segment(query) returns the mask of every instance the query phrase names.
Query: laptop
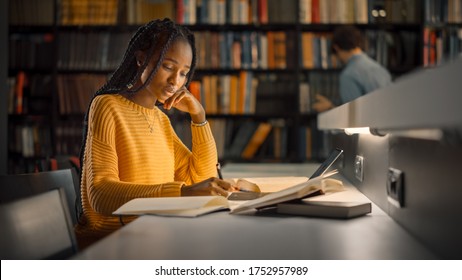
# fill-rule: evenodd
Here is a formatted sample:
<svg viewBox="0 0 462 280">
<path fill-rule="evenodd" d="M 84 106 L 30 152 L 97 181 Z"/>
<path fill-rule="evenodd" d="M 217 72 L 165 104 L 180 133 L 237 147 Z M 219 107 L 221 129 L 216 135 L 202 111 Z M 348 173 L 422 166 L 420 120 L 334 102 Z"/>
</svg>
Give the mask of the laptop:
<svg viewBox="0 0 462 280">
<path fill-rule="evenodd" d="M 344 151 L 338 148 L 335 148 L 329 155 L 326 159 L 316 170 L 308 179 L 312 179 L 323 175 L 327 175 L 326 173 L 331 166 L 333 165 L 343 152 Z M 259 192 L 239 191 L 241 192 L 233 192 L 226 198 L 229 200 L 249 200 L 259 198 L 269 193 Z M 329 173 L 338 173 L 334 170 Z"/>
</svg>

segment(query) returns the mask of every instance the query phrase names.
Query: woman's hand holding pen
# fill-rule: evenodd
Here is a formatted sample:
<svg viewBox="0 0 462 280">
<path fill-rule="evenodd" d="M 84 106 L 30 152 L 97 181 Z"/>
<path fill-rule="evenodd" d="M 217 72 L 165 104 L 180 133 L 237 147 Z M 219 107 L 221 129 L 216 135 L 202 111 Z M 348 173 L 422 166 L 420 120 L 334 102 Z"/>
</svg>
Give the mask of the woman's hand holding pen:
<svg viewBox="0 0 462 280">
<path fill-rule="evenodd" d="M 214 195 L 218 195 L 227 197 L 229 192 L 237 191 L 238 189 L 233 185 L 229 182 L 213 177 L 208 179 L 188 186 L 183 186 L 181 189 L 181 196 L 199 196 Z"/>
<path fill-rule="evenodd" d="M 189 113 L 193 122 L 197 123 L 201 123 L 205 121 L 205 111 L 203 107 L 199 101 L 191 94 L 185 86 L 181 87 L 176 93 L 166 100 L 164 104 L 164 109 L 170 110 L 173 107 L 181 111 Z"/>
</svg>

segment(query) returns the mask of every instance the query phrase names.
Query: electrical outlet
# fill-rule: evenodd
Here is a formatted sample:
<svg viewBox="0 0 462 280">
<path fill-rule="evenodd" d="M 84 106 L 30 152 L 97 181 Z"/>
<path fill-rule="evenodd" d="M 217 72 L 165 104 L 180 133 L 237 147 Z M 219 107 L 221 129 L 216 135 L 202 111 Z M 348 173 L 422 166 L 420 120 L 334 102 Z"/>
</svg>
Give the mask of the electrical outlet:
<svg viewBox="0 0 462 280">
<path fill-rule="evenodd" d="M 400 170 L 393 168 L 390 167 L 388 170 L 387 179 L 387 196 L 389 203 L 399 208 L 404 207 L 404 172 Z"/>
<path fill-rule="evenodd" d="M 356 155 L 354 164 L 355 176 L 358 180 L 362 182 L 364 177 L 364 159 L 362 156 Z"/>
</svg>

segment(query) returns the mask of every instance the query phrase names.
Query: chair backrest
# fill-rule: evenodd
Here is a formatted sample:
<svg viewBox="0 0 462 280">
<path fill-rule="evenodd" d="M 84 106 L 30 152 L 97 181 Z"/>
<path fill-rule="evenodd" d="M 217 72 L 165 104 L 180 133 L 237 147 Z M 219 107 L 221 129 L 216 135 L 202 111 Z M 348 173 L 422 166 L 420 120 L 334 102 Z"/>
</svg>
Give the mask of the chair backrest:
<svg viewBox="0 0 462 280">
<path fill-rule="evenodd" d="M 44 192 L 5 203 L 0 203 L 0 255 L 2 260 L 7 259 L 66 259 L 77 252 L 77 245 L 73 227 L 68 209 L 66 196 L 62 187 Z"/>
<path fill-rule="evenodd" d="M 81 213 L 80 192 L 79 179 L 75 169 L 62 169 L 52 171 L 22 174 L 2 175 L 0 177 L 0 203 L 4 203 L 35 194 L 39 194 L 52 189 L 60 188 L 64 189 L 73 225 L 77 223 L 79 214 Z"/>
</svg>

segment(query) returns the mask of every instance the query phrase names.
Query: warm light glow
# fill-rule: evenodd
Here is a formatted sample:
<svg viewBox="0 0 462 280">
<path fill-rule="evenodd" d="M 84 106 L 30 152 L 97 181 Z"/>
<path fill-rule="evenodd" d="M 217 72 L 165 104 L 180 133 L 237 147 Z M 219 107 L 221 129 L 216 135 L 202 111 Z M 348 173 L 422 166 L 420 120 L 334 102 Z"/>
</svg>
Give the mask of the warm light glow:
<svg viewBox="0 0 462 280">
<path fill-rule="evenodd" d="M 440 129 L 411 129 L 413 130 L 393 131 L 390 133 L 394 136 L 397 136 L 411 138 L 422 139 L 429 140 L 440 141 L 444 138 L 443 131 Z"/>
<path fill-rule="evenodd" d="M 344 131 L 347 135 L 360 134 L 371 134 L 370 128 L 368 127 L 357 127 L 353 128 L 345 128 Z"/>
</svg>

